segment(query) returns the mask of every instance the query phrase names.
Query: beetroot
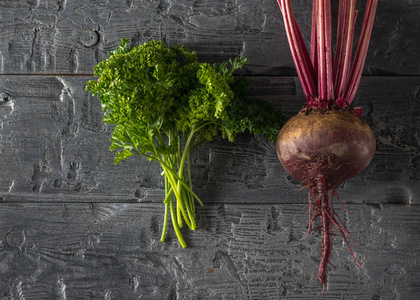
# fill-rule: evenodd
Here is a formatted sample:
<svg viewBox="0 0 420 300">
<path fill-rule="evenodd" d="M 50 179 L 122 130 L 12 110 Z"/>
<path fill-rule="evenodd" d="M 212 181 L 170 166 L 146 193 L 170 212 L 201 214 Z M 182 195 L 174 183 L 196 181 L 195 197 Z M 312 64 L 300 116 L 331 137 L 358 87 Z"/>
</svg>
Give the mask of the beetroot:
<svg viewBox="0 0 420 300">
<path fill-rule="evenodd" d="M 279 133 L 276 145 L 277 153 L 280 161 L 286 170 L 295 178 L 302 182 L 302 184 L 309 187 L 321 177 L 327 189 L 335 189 L 345 181 L 361 172 L 372 160 L 376 147 L 375 137 L 370 127 L 350 110 L 337 108 L 328 110 L 318 109 L 307 109 L 300 112 L 288 121 L 283 127 Z"/>
<path fill-rule="evenodd" d="M 337 227 L 350 248 L 346 235 L 352 237 L 333 208 L 333 196 L 338 197 L 336 189 L 345 181 L 361 172 L 371 161 L 375 151 L 375 138 L 369 126 L 359 118 L 362 112 L 362 108 L 352 108 L 351 104 L 355 96 L 361 77 L 371 34 L 378 0 L 367 0 L 363 24 L 357 48 L 352 60 L 352 47 L 355 21 L 357 15 L 356 0 L 340 0 L 337 27 L 337 38 L 334 56 L 332 52 L 331 25 L 331 0 L 313 0 L 311 40 L 311 50 L 307 50 L 304 40 L 293 13 L 290 0 L 278 0 L 282 15 L 291 52 L 306 100 L 305 108 L 285 124 L 278 136 L 276 147 L 278 156 L 285 169 L 304 186 L 309 187 L 309 231 L 318 229 L 322 231 L 321 258 L 318 277 L 324 288 L 327 281 L 327 267 L 331 253 L 333 227 Z M 312 228 L 312 223 L 318 217 L 320 221 L 321 226 Z M 316 201 L 310 200 L 312 195 Z"/>
<path fill-rule="evenodd" d="M 325 285 L 327 281 L 327 266 L 330 256 L 332 244 L 332 223 L 337 226 L 346 241 L 347 230 L 333 209 L 333 197 L 336 193 L 335 189 L 345 181 L 361 172 L 372 160 L 376 147 L 375 137 L 369 126 L 351 111 L 347 109 L 334 108 L 336 109 L 307 109 L 300 112 L 288 121 L 279 132 L 276 148 L 278 157 L 284 168 L 295 178 L 310 189 L 316 200 L 310 207 L 315 213 L 310 219 L 309 231 L 314 218 L 320 217 L 321 221 L 322 240 L 321 259 L 318 276 L 321 283 Z"/>
</svg>

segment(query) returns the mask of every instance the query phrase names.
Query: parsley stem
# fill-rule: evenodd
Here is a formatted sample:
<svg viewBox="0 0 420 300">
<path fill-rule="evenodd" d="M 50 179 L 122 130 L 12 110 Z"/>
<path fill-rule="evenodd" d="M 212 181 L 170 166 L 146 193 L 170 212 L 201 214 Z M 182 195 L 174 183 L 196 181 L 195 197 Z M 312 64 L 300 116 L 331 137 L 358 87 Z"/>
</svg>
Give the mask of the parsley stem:
<svg viewBox="0 0 420 300">
<path fill-rule="evenodd" d="M 199 198 L 188 186 L 185 182 L 181 180 L 180 179 L 174 170 L 169 167 L 162 159 L 158 159 L 157 157 L 157 161 L 161 163 L 162 167 L 165 167 L 164 169 L 165 172 L 167 171 L 166 170 L 169 172 L 178 180 L 180 180 L 179 182 L 181 183 L 196 200 L 200 205 L 201 206 L 203 206 L 203 204 L 201 200 Z"/>
<path fill-rule="evenodd" d="M 191 190 L 192 190 L 191 170 L 190 167 L 190 152 L 188 152 L 187 157 L 187 165 L 188 183 Z M 195 207 L 194 200 L 191 194 L 192 193 L 188 193 L 188 197 L 193 215 L 192 217 L 194 221 L 195 219 Z"/>
<path fill-rule="evenodd" d="M 165 206 L 164 220 L 162 232 L 160 241 L 162 242 L 165 240 L 168 222 L 169 205 L 168 200 L 173 193 L 171 187 L 169 187 L 168 179 L 165 175 L 164 177 L 165 189 L 165 198 L 163 202 Z"/>
<path fill-rule="evenodd" d="M 191 146 L 195 132 L 195 123 L 192 127 L 184 146 L 184 150 L 182 154 L 181 159 L 178 166 L 178 175 L 182 180 L 185 176 L 184 171 L 184 169 L 186 162 L 187 157 L 189 157 Z M 192 226 L 193 230 L 196 228 L 195 220 L 192 216 L 195 214 L 192 212 L 191 205 L 188 204 L 189 201 L 185 203 Z M 179 181 L 178 184 L 177 188 L 179 192 L 179 193 L 182 197 L 181 185 L 181 181 Z M 179 147 L 179 152 L 181 149 L 181 147 Z M 186 197 L 186 200 L 188 200 L 188 197 Z M 184 198 L 182 200 L 184 203 Z M 185 182 L 185 180 L 182 181 Z"/>
<path fill-rule="evenodd" d="M 169 208 L 170 203 L 165 203 L 165 209 L 164 218 L 164 222 L 162 231 L 161 240 L 159 241 L 163 242 L 165 240 L 167 229 L 168 222 Z"/>
<path fill-rule="evenodd" d="M 166 204 L 170 201 L 172 196 L 173 196 L 173 190 L 172 186 L 169 186 L 169 188 L 166 188 L 166 185 L 164 189 L 169 191 L 165 191 L 166 195 L 164 200 L 163 203 Z M 165 178 L 165 185 L 167 184 L 170 185 L 169 181 Z"/>
<path fill-rule="evenodd" d="M 182 227 L 181 208 L 183 205 L 183 198 L 180 190 L 177 186 L 181 184 L 178 182 L 176 187 L 179 195 L 179 197 L 177 197 L 177 219 L 180 227 Z M 178 150 L 176 158 L 178 163 L 178 169 L 180 169 L 181 148 L 181 140 L 179 137 L 177 145 L 178 145 Z M 180 175 L 179 176 L 182 180 L 182 176 Z"/>
<path fill-rule="evenodd" d="M 172 198 L 173 194 L 173 184 L 171 184 L 170 175 L 168 177 L 169 172 L 167 171 L 166 164 L 164 166 L 162 163 L 162 168 L 164 169 L 165 191 L 166 195 L 164 201 L 165 206 L 164 221 L 162 233 L 160 242 L 163 242 L 166 236 L 167 227 L 168 223 L 168 216 L 170 210 L 171 218 L 175 232 L 182 247 L 185 248 L 186 244 L 183 238 L 178 225 L 174 211 L 174 206 Z"/>
<path fill-rule="evenodd" d="M 177 183 L 179 180 L 177 177 L 175 180 L 174 176 L 176 173 L 174 170 L 173 156 L 171 155 L 162 155 L 162 160 L 160 160 L 163 169 L 165 173 L 165 176 L 167 176 L 169 182 L 175 195 L 176 201 L 177 199 L 177 204 L 180 210 L 180 215 L 177 215 L 177 221 L 179 226 L 181 227 L 183 226 L 182 221 L 181 215 L 184 217 L 185 221 L 189 228 L 192 228 L 191 223 L 188 219 L 187 213 L 185 211 L 182 205 L 182 196 L 181 198 L 179 191 L 175 188 L 178 186 Z M 165 163 L 163 162 L 168 160 L 169 164 Z"/>
<path fill-rule="evenodd" d="M 177 189 L 178 183 L 180 179 L 176 180 L 175 180 L 174 176 L 173 176 L 175 172 L 171 168 L 167 169 L 173 171 L 171 172 L 167 172 L 167 171 L 164 167 L 165 174 L 167 174 L 170 185 L 171 185 L 177 201 L 177 211 L 179 207 L 180 212 L 176 219 L 180 228 L 182 228 L 183 225 L 181 216 L 183 216 L 186 223 L 188 227 L 192 229 L 192 226 L 186 213 L 183 207 L 183 200 L 179 190 Z"/>
<path fill-rule="evenodd" d="M 176 218 L 174 205 L 173 201 L 169 201 L 171 217 L 174 229 L 177 237 L 182 247 L 185 248 L 186 246 L 186 244 L 184 240 L 177 222 L 176 223 Z"/>
</svg>

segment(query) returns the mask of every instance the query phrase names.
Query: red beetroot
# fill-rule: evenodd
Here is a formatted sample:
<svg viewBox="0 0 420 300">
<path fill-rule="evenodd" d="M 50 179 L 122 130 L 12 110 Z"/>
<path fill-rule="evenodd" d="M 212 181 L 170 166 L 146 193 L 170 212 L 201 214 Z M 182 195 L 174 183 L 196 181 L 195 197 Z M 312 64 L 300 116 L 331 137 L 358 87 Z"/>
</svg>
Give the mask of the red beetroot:
<svg viewBox="0 0 420 300">
<path fill-rule="evenodd" d="M 276 148 L 279 159 L 287 171 L 309 189 L 310 200 L 309 219 L 309 231 L 313 230 L 312 225 L 313 220 L 319 217 L 321 223 L 322 239 L 322 250 L 318 277 L 324 288 L 327 281 L 327 266 L 331 254 L 333 225 L 337 227 L 348 245 L 347 236 L 351 236 L 333 208 L 333 196 L 338 196 L 335 189 L 346 180 L 358 174 L 370 163 L 375 151 L 375 138 L 368 125 L 360 119 L 361 108 L 350 108 L 361 77 L 369 43 L 378 0 L 367 0 L 366 9 L 359 41 L 354 58 L 352 60 L 352 47 L 356 14 L 356 0 L 341 0 L 339 8 L 336 49 L 333 57 L 331 34 L 331 7 L 330 0 L 313 0 L 311 43 L 311 50 L 309 54 L 293 13 L 290 0 L 277 0 L 280 7 L 291 52 L 306 100 L 306 107 L 283 126 L 278 136 Z M 315 196 L 315 202 L 311 203 L 311 195 Z M 311 217 L 311 209 L 314 213 Z"/>
<path fill-rule="evenodd" d="M 372 160 L 376 147 L 375 137 L 369 126 L 351 111 L 348 109 L 337 108 L 333 109 L 306 109 L 298 113 L 285 124 L 279 133 L 276 145 L 277 153 L 280 161 L 286 170 L 303 185 L 307 186 L 317 200 L 310 207 L 314 212 L 312 218 L 310 212 L 309 231 L 314 218 L 319 217 L 321 221 L 322 241 L 321 258 L 318 277 L 324 288 L 327 281 L 327 266 L 330 257 L 332 244 L 332 224 L 336 224 L 347 243 L 346 234 L 350 235 L 333 208 L 333 197 L 336 193 L 335 189 L 345 181 L 361 172 Z"/>
<path fill-rule="evenodd" d="M 369 126 L 351 111 L 347 109 L 336 108 L 328 110 L 320 109 L 307 109 L 300 112 L 288 121 L 283 127 L 279 133 L 276 147 L 279 160 L 287 171 L 304 185 L 310 187 L 316 178 L 324 178 L 327 189 L 335 189 L 348 179 L 358 174 L 370 163 L 376 148 L 375 137 Z"/>
</svg>

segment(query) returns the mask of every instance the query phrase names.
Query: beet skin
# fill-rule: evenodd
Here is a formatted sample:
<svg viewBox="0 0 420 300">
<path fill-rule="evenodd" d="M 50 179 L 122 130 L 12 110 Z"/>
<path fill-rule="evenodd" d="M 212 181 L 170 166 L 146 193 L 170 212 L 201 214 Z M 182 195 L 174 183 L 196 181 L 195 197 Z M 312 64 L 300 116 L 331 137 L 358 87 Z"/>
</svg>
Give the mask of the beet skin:
<svg viewBox="0 0 420 300">
<path fill-rule="evenodd" d="M 325 177 L 330 189 L 335 189 L 345 181 L 361 172 L 372 160 L 376 147 L 375 137 L 369 126 L 351 111 L 344 109 L 331 110 L 309 109 L 297 114 L 285 124 L 279 133 L 276 145 L 277 153 L 280 161 L 284 167 L 292 176 L 306 185 L 321 175 Z"/>
</svg>

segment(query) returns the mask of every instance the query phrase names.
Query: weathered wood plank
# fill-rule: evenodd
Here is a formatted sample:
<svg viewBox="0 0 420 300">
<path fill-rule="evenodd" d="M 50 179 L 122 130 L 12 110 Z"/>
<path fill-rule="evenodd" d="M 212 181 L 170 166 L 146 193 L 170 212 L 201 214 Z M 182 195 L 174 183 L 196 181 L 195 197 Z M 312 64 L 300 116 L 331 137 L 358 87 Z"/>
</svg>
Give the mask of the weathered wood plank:
<svg viewBox="0 0 420 300">
<path fill-rule="evenodd" d="M 108 151 L 111 128 L 101 123 L 102 114 L 99 101 L 84 91 L 85 82 L 91 77 L 49 76 L 0 76 L 0 91 L 3 95 L 0 107 L 0 146 L 2 170 L 0 174 L 0 197 L 5 201 L 22 201 L 21 199 L 44 202 L 62 201 L 64 196 L 68 201 L 103 202 L 162 202 L 163 186 L 159 165 L 142 157 L 133 157 L 117 166 L 113 165 L 113 154 Z M 346 184 L 339 192 L 345 203 L 415 203 L 420 191 L 419 178 L 420 142 L 417 133 L 420 126 L 419 82 L 417 77 L 364 77 L 355 103 L 364 107 L 366 117 L 377 137 L 378 150 L 372 163 L 364 172 Z M 277 159 L 274 146 L 261 137 L 254 137 L 244 134 L 235 143 L 219 140 L 206 145 L 193 154 L 193 178 L 197 193 L 207 202 L 246 202 L 256 200 L 266 203 L 279 202 L 306 203 L 306 191 L 300 189 L 296 182 L 286 174 Z M 266 98 L 282 108 L 288 117 L 296 113 L 303 104 L 300 90 L 295 77 L 251 77 L 253 84 L 249 95 Z"/>
<path fill-rule="evenodd" d="M 247 56 L 251 63 L 248 67 L 249 73 L 280 75 L 294 75 L 294 68 L 288 47 L 281 15 L 276 0 L 264 0 L 256 2 L 251 0 L 229 1 L 222 0 L 212 1 L 101 1 L 87 0 L 67 1 L 47 0 L 45 1 L 1 1 L 0 9 L 0 74 L 45 74 L 49 73 L 62 74 L 91 74 L 96 63 L 106 57 L 108 52 L 116 48 L 122 37 L 131 38 L 135 44 L 154 39 L 163 40 L 171 44 L 184 44 L 197 51 L 202 60 L 211 61 L 219 61 L 239 55 Z M 420 67 L 420 40 L 418 39 L 420 2 L 405 0 L 388 0 L 379 2 L 365 73 L 375 75 L 419 75 Z M 294 10 L 306 40 L 310 39 L 311 0 L 293 1 Z M 356 26 L 359 33 L 363 16 L 361 12 Z M 359 1 L 359 9 L 363 13 L 366 1 Z"/>
<path fill-rule="evenodd" d="M 319 259 L 319 235 L 306 235 L 307 215 L 305 205 L 210 205 L 198 211 L 198 229 L 194 232 L 184 232 L 190 248 L 180 249 L 171 229 L 166 243 L 158 243 L 163 214 L 158 204 L 26 204 L 1 204 L 0 209 L 0 299 L 138 299 L 258 299 L 417 299 L 418 293 L 420 232 L 418 226 L 420 207 L 416 205 L 383 205 L 379 207 L 364 205 L 350 205 L 351 214 L 345 216 L 344 221 L 360 245 L 353 248 L 363 267 L 358 267 L 341 237 L 336 237 L 331 261 L 337 268 L 330 268 L 326 293 L 321 295 L 322 287 L 317 280 L 317 270 Z"/>
<path fill-rule="evenodd" d="M 290 56 L 281 15 L 275 0 L 206 1 L 202 0 L 169 1 L 121 0 L 117 1 L 67 0 L 19 1 L 0 1 L 0 111 L 0 300 L 45 299 L 356 299 L 368 300 L 417 299 L 419 294 L 420 212 L 420 142 L 418 133 L 420 126 L 420 44 L 419 33 L 420 0 L 380 0 L 365 71 L 362 81 L 354 104 L 364 107 L 365 117 L 377 136 L 378 152 L 369 168 L 338 190 L 350 213 L 336 205 L 339 214 L 359 245 L 353 248 L 363 268 L 357 266 L 339 235 L 335 238 L 331 262 L 337 267 L 329 269 L 329 282 L 325 295 L 317 279 L 317 271 L 320 255 L 319 234 L 307 235 L 307 194 L 283 169 L 277 159 L 274 147 L 263 138 L 242 134 L 234 144 L 219 140 L 208 144 L 193 154 L 193 178 L 196 191 L 205 203 L 205 208 L 197 208 L 197 231 L 182 230 L 189 247 L 181 250 L 171 227 L 165 243 L 159 242 L 163 218 L 163 184 L 158 164 L 137 156 L 117 166 L 113 166 L 113 154 L 108 151 L 111 128 L 101 123 L 102 114 L 98 100 L 83 91 L 95 64 L 116 48 L 122 37 L 129 37 L 135 45 L 153 39 L 163 40 L 169 44 L 183 44 L 196 51 L 202 61 L 218 62 L 239 55 L 247 56 L 250 62 L 243 74 L 251 75 L 250 96 L 264 98 L 274 102 L 290 118 L 303 105 L 302 94 Z M 293 0 L 293 6 L 305 39 L 309 41 L 311 0 Z M 355 31 L 360 30 L 363 14 L 359 13 Z M 362 13 L 366 0 L 357 2 Z M 334 11 L 338 1 L 332 1 Z"/>
</svg>

